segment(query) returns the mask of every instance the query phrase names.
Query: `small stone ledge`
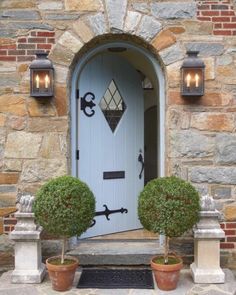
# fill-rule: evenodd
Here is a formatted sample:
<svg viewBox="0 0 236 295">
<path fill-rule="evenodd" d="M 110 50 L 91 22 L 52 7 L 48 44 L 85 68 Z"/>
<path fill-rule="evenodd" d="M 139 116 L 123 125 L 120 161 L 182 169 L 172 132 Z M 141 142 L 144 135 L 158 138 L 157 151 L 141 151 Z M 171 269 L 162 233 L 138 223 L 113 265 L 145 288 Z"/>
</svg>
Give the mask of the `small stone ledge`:
<svg viewBox="0 0 236 295">
<path fill-rule="evenodd" d="M 25 241 L 25 240 L 29 241 L 40 240 L 40 232 L 36 231 L 26 231 L 28 232 L 24 231 L 13 231 L 12 233 L 11 231 L 10 237 L 12 240 L 20 242 L 21 241 Z"/>
<path fill-rule="evenodd" d="M 202 269 L 197 267 L 195 263 L 194 263 L 190 265 L 190 267 L 191 273 L 193 277 L 195 283 L 199 284 L 203 283 L 204 284 L 211 284 L 214 280 L 214 283 L 224 283 L 225 281 L 225 273 L 220 268 L 216 270 L 202 268 Z"/>
<path fill-rule="evenodd" d="M 199 229 L 194 231 L 194 238 L 199 239 L 220 239 L 225 237 L 225 236 L 224 232 L 220 229 Z"/>
<path fill-rule="evenodd" d="M 37 270 L 15 270 L 12 272 L 11 281 L 12 283 L 17 284 L 37 284 L 41 283 L 46 274 L 46 269 L 43 263 L 40 268 Z"/>
</svg>

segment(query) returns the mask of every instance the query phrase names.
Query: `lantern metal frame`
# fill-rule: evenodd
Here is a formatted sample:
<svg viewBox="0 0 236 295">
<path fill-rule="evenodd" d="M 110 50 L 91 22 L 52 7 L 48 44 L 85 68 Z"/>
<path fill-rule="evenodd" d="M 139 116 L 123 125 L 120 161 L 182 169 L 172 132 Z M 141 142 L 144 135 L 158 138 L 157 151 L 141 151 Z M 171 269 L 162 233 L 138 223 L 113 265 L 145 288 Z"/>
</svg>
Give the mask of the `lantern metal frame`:
<svg viewBox="0 0 236 295">
<path fill-rule="evenodd" d="M 54 96 L 54 68 L 52 62 L 47 58 L 48 54 L 48 53 L 40 51 L 36 51 L 35 53 L 36 55 L 36 59 L 32 61 L 31 65 L 30 66 L 30 95 L 33 97 L 41 98 L 45 98 Z"/>
<path fill-rule="evenodd" d="M 200 51 L 187 51 L 187 56 L 184 61 L 181 68 L 181 95 L 184 96 L 203 96 L 205 91 L 205 65 L 203 61 L 197 56 L 199 52 Z M 187 81 L 186 82 L 188 74 L 189 76 L 189 81 Z M 192 77 L 196 77 L 194 78 L 192 80 Z"/>
</svg>

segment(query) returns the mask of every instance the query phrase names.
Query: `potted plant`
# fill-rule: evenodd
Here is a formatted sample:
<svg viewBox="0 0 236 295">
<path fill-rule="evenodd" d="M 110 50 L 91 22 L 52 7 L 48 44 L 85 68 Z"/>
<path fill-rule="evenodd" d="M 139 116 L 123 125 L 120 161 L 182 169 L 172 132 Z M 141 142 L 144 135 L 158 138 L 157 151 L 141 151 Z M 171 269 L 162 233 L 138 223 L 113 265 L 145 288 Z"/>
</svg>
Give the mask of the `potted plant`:
<svg viewBox="0 0 236 295">
<path fill-rule="evenodd" d="M 158 178 L 150 181 L 144 188 L 139 197 L 138 208 L 138 213 L 140 221 L 145 229 L 157 233 L 164 235 L 165 239 L 163 256 L 155 257 L 151 260 L 151 266 L 154 271 L 155 279 L 160 290 L 172 290 L 176 288 L 178 281 L 180 270 L 183 265 L 182 259 L 174 255 L 170 255 L 169 250 L 169 242 L 172 237 L 178 237 L 188 230 L 192 228 L 199 218 L 200 204 L 200 200 L 199 195 L 195 188 L 190 183 L 174 176 L 168 177 Z"/>
<path fill-rule="evenodd" d="M 72 285 L 76 269 L 78 265 L 78 261 L 76 258 L 65 256 L 65 249 L 68 238 L 76 235 L 79 236 L 89 228 L 92 222 L 95 212 L 95 200 L 93 194 L 87 185 L 78 179 L 71 176 L 62 176 L 51 180 L 44 184 L 37 192 L 33 207 L 37 223 L 41 225 L 48 233 L 60 237 L 62 241 L 62 251 L 61 256 L 57 256 L 46 259 L 46 264 L 52 284 L 53 289 L 59 291 L 64 291 L 70 289 Z"/>
</svg>

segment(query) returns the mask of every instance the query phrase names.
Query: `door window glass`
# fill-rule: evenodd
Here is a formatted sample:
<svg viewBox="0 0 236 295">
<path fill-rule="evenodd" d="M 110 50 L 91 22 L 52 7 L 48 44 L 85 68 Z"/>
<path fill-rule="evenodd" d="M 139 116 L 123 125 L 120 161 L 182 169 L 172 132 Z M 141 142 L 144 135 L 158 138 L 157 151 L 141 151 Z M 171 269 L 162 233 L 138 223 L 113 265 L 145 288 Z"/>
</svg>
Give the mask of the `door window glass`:
<svg viewBox="0 0 236 295">
<path fill-rule="evenodd" d="M 110 127 L 112 131 L 113 132 L 114 132 L 126 109 L 126 105 L 122 97 L 114 80 L 112 80 L 109 85 L 99 104 L 100 107 L 104 115 L 106 120 Z"/>
</svg>

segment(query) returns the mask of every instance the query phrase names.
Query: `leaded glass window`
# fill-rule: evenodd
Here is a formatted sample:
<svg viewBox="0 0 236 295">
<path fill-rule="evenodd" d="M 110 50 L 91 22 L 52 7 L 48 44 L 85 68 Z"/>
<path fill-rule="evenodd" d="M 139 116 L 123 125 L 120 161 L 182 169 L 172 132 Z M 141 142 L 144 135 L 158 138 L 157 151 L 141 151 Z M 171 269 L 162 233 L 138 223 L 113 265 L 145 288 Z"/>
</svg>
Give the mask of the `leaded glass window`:
<svg viewBox="0 0 236 295">
<path fill-rule="evenodd" d="M 126 105 L 114 80 L 112 80 L 109 85 L 99 104 L 100 107 L 104 115 L 106 120 L 110 127 L 112 131 L 113 132 L 114 132 L 126 109 Z"/>
</svg>

